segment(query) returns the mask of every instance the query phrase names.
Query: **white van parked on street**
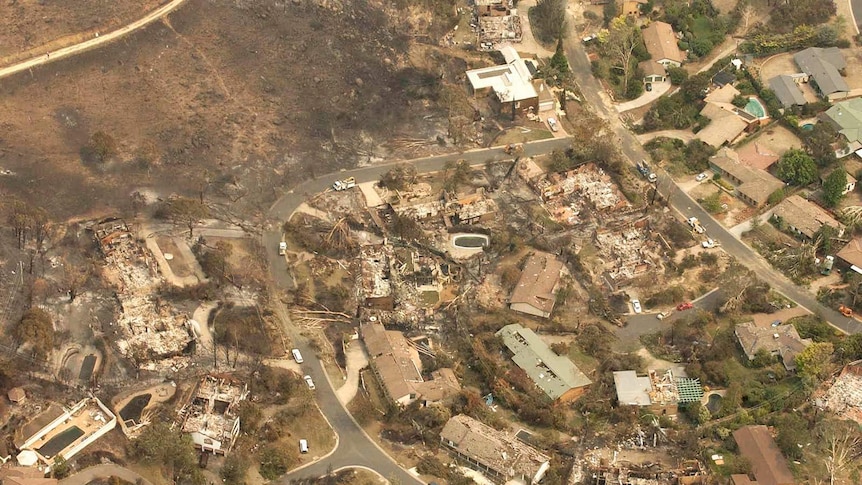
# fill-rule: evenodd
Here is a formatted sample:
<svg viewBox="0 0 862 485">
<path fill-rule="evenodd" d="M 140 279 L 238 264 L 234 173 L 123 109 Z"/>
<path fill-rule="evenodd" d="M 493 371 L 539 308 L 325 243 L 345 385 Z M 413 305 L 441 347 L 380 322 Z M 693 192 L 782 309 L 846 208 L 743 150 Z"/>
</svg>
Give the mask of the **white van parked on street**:
<svg viewBox="0 0 862 485">
<path fill-rule="evenodd" d="M 303 359 L 301 354 L 299 350 L 294 348 L 291 352 L 294 359 L 297 363 L 301 364 L 303 363 Z"/>
</svg>

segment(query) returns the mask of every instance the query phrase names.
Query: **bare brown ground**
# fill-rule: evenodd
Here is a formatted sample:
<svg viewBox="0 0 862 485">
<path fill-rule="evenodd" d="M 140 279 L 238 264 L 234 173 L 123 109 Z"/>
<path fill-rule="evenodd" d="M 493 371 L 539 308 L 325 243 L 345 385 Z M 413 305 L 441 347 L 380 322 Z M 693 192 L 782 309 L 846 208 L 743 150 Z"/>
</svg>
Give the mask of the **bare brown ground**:
<svg viewBox="0 0 862 485">
<path fill-rule="evenodd" d="M 13 170 L 17 175 L 0 178 L 0 190 L 45 207 L 56 217 L 93 217 L 128 208 L 130 191 L 144 188 L 164 197 L 173 193 L 194 194 L 204 185 L 213 199 L 227 192 L 245 194 L 231 206 L 250 215 L 261 214 L 287 185 L 369 159 L 418 156 L 416 144 L 397 145 L 397 139 L 430 140 L 445 131 L 446 117 L 436 110 L 437 80 L 456 83 L 464 63 L 431 49 L 425 58 L 439 67 L 431 71 L 408 55 L 413 41 L 406 33 L 422 32 L 421 17 L 412 22 L 391 21 L 390 13 L 365 1 L 317 4 L 263 1 L 191 0 L 163 22 L 153 24 L 112 45 L 3 80 L 0 87 L 0 167 Z M 101 165 L 83 164 L 79 152 L 92 133 L 102 129 L 118 142 L 118 155 Z"/>
<path fill-rule="evenodd" d="M 90 38 L 97 32 L 104 32 L 131 22 L 162 3 L 162 0 L 56 0 L 52 1 L 36 0 L 16 0 L 5 2 L 0 13 L 0 66 L 41 54 L 54 49 L 79 42 L 84 38 Z"/>
</svg>

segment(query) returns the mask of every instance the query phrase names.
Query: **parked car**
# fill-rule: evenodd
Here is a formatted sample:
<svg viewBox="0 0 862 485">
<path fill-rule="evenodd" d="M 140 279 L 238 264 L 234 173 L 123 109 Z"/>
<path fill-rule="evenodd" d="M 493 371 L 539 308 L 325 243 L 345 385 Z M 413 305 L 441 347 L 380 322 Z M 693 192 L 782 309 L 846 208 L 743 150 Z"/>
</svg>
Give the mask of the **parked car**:
<svg viewBox="0 0 862 485">
<path fill-rule="evenodd" d="M 279 243 L 278 248 L 278 254 L 281 255 L 285 255 L 286 253 L 287 246 L 286 242 L 283 241 Z"/>
<path fill-rule="evenodd" d="M 291 353 L 294 359 L 298 364 L 302 364 L 303 363 L 303 359 L 299 349 L 292 349 Z"/>
<path fill-rule="evenodd" d="M 703 173 L 701 173 L 696 176 L 696 181 L 701 182 L 707 179 L 708 178 L 708 174 L 705 172 Z"/>
<path fill-rule="evenodd" d="M 305 439 L 300 439 L 299 442 L 299 447 L 300 453 L 308 453 L 309 449 L 308 445 L 308 441 Z"/>
<path fill-rule="evenodd" d="M 667 313 L 661 312 L 656 315 L 657 319 L 662 320 L 667 316 Z"/>
<path fill-rule="evenodd" d="M 597 38 L 597 34 L 591 34 L 582 38 L 583 43 L 588 43 L 596 39 Z"/>
<path fill-rule="evenodd" d="M 712 239 L 706 239 L 708 240 L 702 242 L 702 247 L 707 249 L 716 247 L 715 246 L 715 241 Z"/>
<path fill-rule="evenodd" d="M 690 302 L 685 302 L 678 304 L 676 308 L 678 311 L 682 311 L 686 310 L 691 309 L 693 308 L 693 304 Z"/>
<path fill-rule="evenodd" d="M 553 132 L 557 132 L 559 129 L 557 122 L 554 117 L 549 117 L 548 119 L 547 117 L 547 122 L 550 128 Z"/>
<path fill-rule="evenodd" d="M 653 88 L 652 83 L 646 83 L 645 85 L 645 89 L 647 92 L 651 92 Z"/>
<path fill-rule="evenodd" d="M 634 299 L 631 301 L 634 312 L 634 313 L 638 314 L 642 312 L 642 308 L 640 303 L 638 299 Z"/>
<path fill-rule="evenodd" d="M 315 386 L 311 376 L 307 375 L 306 374 L 303 378 L 310 389 L 313 390 L 315 389 Z"/>
<path fill-rule="evenodd" d="M 780 325 L 781 325 L 782 321 L 780 320 L 774 320 L 771 325 L 772 327 L 776 327 Z"/>
</svg>

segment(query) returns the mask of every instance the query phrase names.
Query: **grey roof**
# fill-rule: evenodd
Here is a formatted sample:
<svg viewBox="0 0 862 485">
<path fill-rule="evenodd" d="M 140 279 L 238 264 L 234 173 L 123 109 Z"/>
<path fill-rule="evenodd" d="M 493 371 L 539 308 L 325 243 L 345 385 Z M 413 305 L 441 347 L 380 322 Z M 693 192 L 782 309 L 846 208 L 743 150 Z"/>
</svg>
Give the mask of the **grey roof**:
<svg viewBox="0 0 862 485">
<path fill-rule="evenodd" d="M 511 324 L 502 328 L 496 335 L 501 337 L 507 348 L 514 354 L 512 358 L 515 364 L 526 372 L 541 390 L 552 399 L 557 399 L 570 390 L 586 386 L 592 383 L 567 357 L 559 356 L 529 328 L 525 328 L 519 324 Z"/>
<path fill-rule="evenodd" d="M 848 142 L 862 141 L 862 99 L 858 98 L 838 102 L 821 115 L 831 122 L 842 135 L 844 135 Z"/>
<path fill-rule="evenodd" d="M 651 404 L 650 394 L 652 387 L 649 376 L 638 376 L 636 371 L 632 370 L 627 371 L 616 371 L 613 374 L 618 400 L 621 405 L 628 405 L 647 406 Z"/>
<path fill-rule="evenodd" d="M 715 74 L 712 80 L 713 83 L 717 85 L 722 86 L 733 83 L 736 79 L 735 75 L 729 72 L 722 70 Z"/>
<path fill-rule="evenodd" d="M 813 77 L 821 93 L 825 96 L 838 92 L 849 92 L 849 88 L 838 70 L 846 68 L 846 63 L 840 51 L 834 47 L 825 49 L 813 47 L 799 52 L 794 55 L 794 61 L 805 73 Z"/>
<path fill-rule="evenodd" d="M 803 105 L 807 103 L 800 89 L 791 76 L 787 75 L 780 75 L 769 79 L 769 88 L 774 92 L 784 108 L 789 108 L 794 105 Z"/>
</svg>

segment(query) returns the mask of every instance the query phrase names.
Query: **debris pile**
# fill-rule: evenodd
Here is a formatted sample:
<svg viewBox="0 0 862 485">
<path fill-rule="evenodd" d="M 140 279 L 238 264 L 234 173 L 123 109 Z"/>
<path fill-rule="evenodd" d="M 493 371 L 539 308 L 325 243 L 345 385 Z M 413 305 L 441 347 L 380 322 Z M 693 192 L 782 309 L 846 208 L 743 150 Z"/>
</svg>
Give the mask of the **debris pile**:
<svg viewBox="0 0 862 485">
<path fill-rule="evenodd" d="M 225 454 L 230 451 L 239 433 L 240 427 L 240 419 L 236 412 L 237 404 L 248 397 L 247 385 L 231 378 L 226 376 L 219 376 L 207 375 L 201 379 L 194 393 L 190 402 L 181 408 L 179 414 L 182 421 L 182 432 L 190 434 L 194 444 L 204 452 L 208 451 L 217 454 Z"/>
<path fill-rule="evenodd" d="M 610 176 L 593 163 L 589 163 L 575 169 L 564 172 L 541 175 L 530 180 L 531 185 L 538 193 L 544 202 L 546 207 L 556 222 L 569 225 L 579 222 L 577 217 L 587 204 L 593 209 L 600 213 L 620 211 L 631 207 L 622 195 Z"/>
<path fill-rule="evenodd" d="M 832 385 L 825 393 L 822 399 L 824 407 L 844 419 L 850 419 L 862 425 L 862 360 L 847 364 L 835 379 Z"/>
<path fill-rule="evenodd" d="M 116 292 L 121 308 L 116 324 L 123 336 L 115 343 L 123 356 L 135 359 L 138 363 L 178 355 L 184 350 L 192 339 L 187 323 L 188 317 L 178 313 L 173 307 L 154 296 L 158 287 L 164 280 L 154 259 L 147 249 L 136 241 L 125 222 L 120 219 L 109 219 L 96 224 L 91 228 L 106 263 L 104 275 L 116 288 Z"/>
</svg>

